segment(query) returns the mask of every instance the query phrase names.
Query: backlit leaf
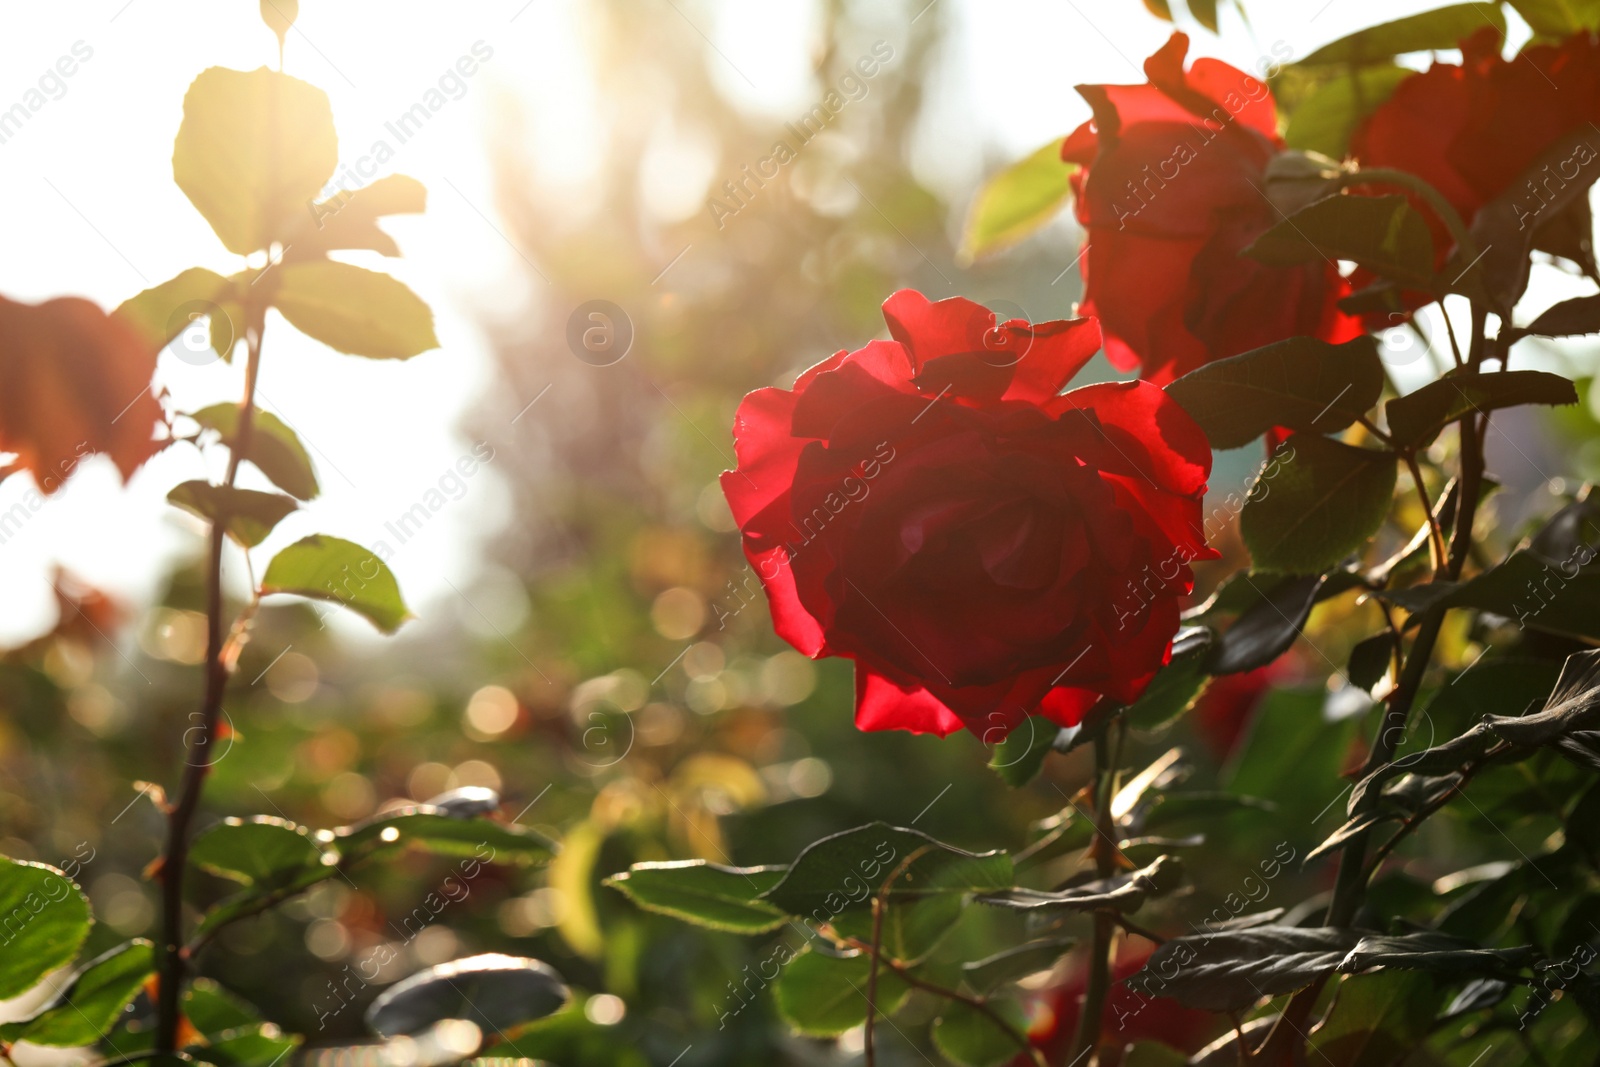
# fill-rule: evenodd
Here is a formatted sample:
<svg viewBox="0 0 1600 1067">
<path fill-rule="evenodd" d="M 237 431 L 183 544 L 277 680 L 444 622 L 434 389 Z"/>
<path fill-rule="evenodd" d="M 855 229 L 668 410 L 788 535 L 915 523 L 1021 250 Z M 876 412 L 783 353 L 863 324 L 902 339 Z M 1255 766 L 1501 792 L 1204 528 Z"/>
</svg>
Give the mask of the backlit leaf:
<svg viewBox="0 0 1600 1067">
<path fill-rule="evenodd" d="M 71 962 L 88 934 L 91 922 L 89 904 L 80 890 L 58 870 L 43 864 L 0 858 L 0 937 L 4 937 L 4 952 L 0 952 L 0 1000 L 11 1000 L 36 985 L 45 975 Z"/>
<path fill-rule="evenodd" d="M 1318 200 L 1273 226 L 1243 253 L 1271 266 L 1293 266 L 1308 262 L 1350 260 L 1392 280 L 1424 290 L 1433 286 L 1433 247 L 1427 224 L 1419 213 L 1411 208 L 1405 196 L 1373 196 L 1341 195 Z"/>
<path fill-rule="evenodd" d="M 342 353 L 378 359 L 406 359 L 438 346 L 431 309 L 401 282 L 387 275 L 332 260 L 284 264 L 275 297 L 275 306 L 298 330 Z"/>
<path fill-rule="evenodd" d="M 293 880 L 307 868 L 322 868 L 322 851 L 304 828 L 277 817 L 256 816 L 246 820 L 231 818 L 197 836 L 190 850 L 190 861 L 211 873 L 247 885 L 263 884 L 274 885 Z"/>
<path fill-rule="evenodd" d="M 1361 30 L 1318 49 L 1301 61 L 1302 65 L 1337 64 L 1363 64 L 1383 61 L 1395 56 L 1413 52 L 1451 50 L 1457 48 L 1462 40 L 1489 24 L 1504 33 L 1506 25 L 1499 3 L 1463 3 L 1436 9 Z"/>
<path fill-rule="evenodd" d="M 797 1031 L 808 1036 L 823 1037 L 836 1036 L 866 1021 L 870 960 L 866 954 L 841 959 L 806 950 L 786 965 L 774 986 L 775 999 L 780 1013 Z M 879 966 L 874 1005 L 881 1016 L 891 1016 L 905 1000 L 910 988 L 888 968 Z"/>
<path fill-rule="evenodd" d="M 230 537 L 247 548 L 260 544 L 283 518 L 297 510 L 298 505 L 292 498 L 284 495 L 212 484 L 203 480 L 193 480 L 179 484 L 168 493 L 168 502 L 214 524 L 222 525 Z"/>
<path fill-rule="evenodd" d="M 1528 404 L 1558 405 L 1577 404 L 1578 396 L 1574 383 L 1561 375 L 1537 370 L 1510 370 L 1491 373 L 1459 373 L 1449 374 L 1405 396 L 1390 400 L 1385 407 L 1390 433 L 1398 447 L 1422 447 L 1430 443 L 1445 426 L 1469 414 Z"/>
<path fill-rule="evenodd" d="M 1240 448 L 1276 426 L 1301 431 L 1328 433 L 1342 430 L 1361 418 L 1376 402 L 1384 384 L 1384 371 L 1373 339 L 1365 336 L 1338 346 L 1311 337 L 1296 337 L 1202 366 L 1171 383 L 1165 389 L 1200 425 L 1214 449 Z"/>
<path fill-rule="evenodd" d="M 260 584 L 263 595 L 286 593 L 339 604 L 364 616 L 384 633 L 394 633 L 411 616 L 405 605 L 392 572 L 374 553 L 348 541 L 325 535 L 312 535 L 280 551 L 268 566 Z"/>
<path fill-rule="evenodd" d="M 1360 550 L 1386 519 L 1396 483 L 1396 458 L 1390 453 L 1357 448 L 1315 435 L 1302 433 L 1293 435 L 1280 449 L 1283 458 L 1269 481 L 1264 471 L 1240 515 L 1240 531 L 1257 569 L 1316 575 Z"/>
<path fill-rule="evenodd" d="M 697 860 L 692 861 L 634 864 L 628 871 L 606 880 L 606 884 L 623 892 L 640 907 L 712 929 L 753 934 L 774 929 L 788 921 L 789 916 L 759 896 L 773 888 L 788 870 L 783 867 L 732 868 Z"/>
<path fill-rule="evenodd" d="M 31 1020 L 0 1027 L 0 1038 L 8 1042 L 24 1040 L 32 1044 L 59 1048 L 91 1045 L 109 1030 L 155 969 L 155 959 L 151 942 L 138 939 L 114 948 L 83 967 L 55 1003 Z"/>
<path fill-rule="evenodd" d="M 191 268 L 161 284 L 145 290 L 121 304 L 113 314 L 132 325 L 151 349 L 159 351 L 195 326 L 200 316 L 208 319 L 203 345 L 223 358 L 229 358 L 235 340 L 242 332 L 243 323 L 227 315 L 223 304 L 231 303 L 232 281 L 214 272 L 201 268 Z M 201 349 L 199 344 L 189 344 L 190 348 Z"/>
<path fill-rule="evenodd" d="M 971 1005 L 958 1001 L 950 1002 L 935 1021 L 931 1033 L 934 1044 L 945 1057 L 960 1067 L 997 1067 L 1012 1060 L 1020 1052 L 1016 1035 L 1027 1034 L 1028 1021 L 1019 1005 L 1009 999 L 988 1002 L 988 1007 L 1009 1025 L 1009 1031 L 997 1024 L 993 1018 Z"/>
<path fill-rule="evenodd" d="M 257 409 L 253 415 L 250 442 L 246 457 L 277 486 L 301 501 L 315 498 L 320 490 L 309 454 L 295 432 L 276 415 Z M 239 406 L 232 403 L 222 403 L 197 411 L 190 416 L 203 427 L 215 431 L 224 443 L 232 447 L 236 438 L 239 419 Z"/>
<path fill-rule="evenodd" d="M 330 198 L 310 204 L 309 217 L 285 254 L 285 262 L 318 256 L 335 249 L 365 249 L 389 256 L 399 256 L 400 251 L 393 238 L 377 225 L 377 219 L 391 215 L 422 213 L 426 205 L 426 190 L 416 179 L 402 175 L 387 175 L 353 191 L 341 190 Z"/>
<path fill-rule="evenodd" d="M 1078 167 L 1061 159 L 1061 139 L 1057 138 L 989 178 L 978 192 L 970 210 L 963 237 L 961 256 L 969 261 L 989 255 L 1014 245 L 1045 226 L 1057 215 L 1071 193 L 1070 178 Z"/>
<path fill-rule="evenodd" d="M 198 75 L 184 98 L 184 117 L 173 149 L 174 180 L 210 224 L 229 251 L 244 255 L 283 240 L 332 175 L 338 160 L 338 145 L 327 94 L 310 84 L 265 67 L 248 72 L 213 67 Z"/>
<path fill-rule="evenodd" d="M 1343 159 L 1348 152 L 1351 136 L 1363 120 L 1391 97 L 1401 82 L 1417 72 L 1392 64 L 1382 64 L 1340 72 L 1319 82 L 1296 106 L 1290 116 L 1285 138 L 1289 147 L 1296 150 L 1319 153 L 1332 159 Z"/>
<path fill-rule="evenodd" d="M 371 1031 L 383 1037 L 418 1034 L 445 1020 L 460 1019 L 474 1022 L 486 1037 L 493 1037 L 559 1011 L 570 1000 L 570 992 L 558 972 L 542 961 L 499 954 L 484 954 L 440 964 L 417 973 L 384 991 L 369 1007 L 364 1017 Z"/>
</svg>

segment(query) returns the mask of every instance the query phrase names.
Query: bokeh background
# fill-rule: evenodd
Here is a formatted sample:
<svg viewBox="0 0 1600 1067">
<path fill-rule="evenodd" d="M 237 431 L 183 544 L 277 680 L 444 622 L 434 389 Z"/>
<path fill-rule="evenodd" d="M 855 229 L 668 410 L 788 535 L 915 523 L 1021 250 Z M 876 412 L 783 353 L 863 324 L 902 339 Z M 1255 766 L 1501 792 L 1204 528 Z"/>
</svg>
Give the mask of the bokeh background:
<svg viewBox="0 0 1600 1067">
<path fill-rule="evenodd" d="M 360 1034 L 359 1010 L 384 982 L 467 951 L 506 950 L 547 958 L 594 998 L 574 1021 L 572 1063 L 695 1063 L 836 1061 L 852 1050 L 785 1038 L 765 997 L 744 1008 L 729 986 L 767 947 L 645 916 L 597 881 L 636 860 L 695 857 L 748 864 L 785 861 L 814 837 L 875 819 L 917 826 L 969 848 L 1020 847 L 1031 823 L 1068 805 L 1088 772 L 1077 759 L 1054 761 L 1039 785 L 1014 793 L 985 771 L 980 741 L 856 733 L 848 663 L 809 663 L 775 639 L 715 480 L 733 462 L 729 428 L 738 397 L 884 332 L 877 305 L 897 287 L 1004 302 L 1036 320 L 1070 316 L 1080 290 L 1077 229 L 1066 217 L 1015 250 L 976 264 L 959 254 L 968 205 L 981 178 L 1086 119 L 1075 83 L 1142 81 L 1138 65 L 1172 30 L 1135 0 L 496 0 L 470 4 L 303 0 L 284 68 L 331 95 L 347 166 L 390 146 L 382 171 L 416 175 L 430 190 L 427 214 L 388 222 L 407 258 L 383 264 L 433 305 L 442 347 L 404 364 L 381 365 L 334 354 L 270 321 L 260 398 L 309 444 L 326 492 L 279 529 L 261 555 L 315 530 L 386 548 L 417 619 L 391 642 L 337 613 L 283 605 L 264 610 L 226 705 L 236 736 L 207 793 L 212 814 L 267 812 L 326 827 L 463 784 L 498 788 L 507 815 L 563 836 L 567 850 L 548 873 L 493 869 L 413 936 L 402 926 L 450 867 L 418 858 L 387 877 L 328 884 L 279 915 L 231 930 L 203 965 L 282 1022 L 324 1044 Z M 155 895 L 143 877 L 160 825 L 141 782 L 173 783 L 203 654 L 198 526 L 162 503 L 171 484 L 206 473 L 196 450 L 174 446 L 123 487 L 99 460 L 0 541 L 0 853 L 60 863 L 77 855 L 107 940 L 153 929 Z M 100 0 L 0 8 L 0 110 L 81 41 L 93 55 L 0 145 L 0 291 L 17 300 L 81 293 L 109 306 L 192 265 L 238 269 L 171 181 L 170 156 L 185 87 L 204 67 L 275 64 L 277 44 L 250 0 Z M 1295 685 L 1327 664 L 1290 659 L 1271 676 L 1226 681 L 1178 731 L 1139 739 L 1149 757 L 1183 743 L 1203 784 L 1296 798 L 1277 810 L 1228 814 L 1193 910 L 1223 897 L 1282 841 L 1302 854 L 1338 823 L 1335 784 L 1364 706 Z M 1225 12 L 1222 38 L 1191 25 L 1194 49 L 1251 69 L 1433 3 L 1277 0 Z M 1493 452 L 1507 528 L 1547 503 L 1545 482 L 1600 470 L 1589 411 L 1550 427 L 1508 417 Z M 163 355 L 159 380 L 178 411 L 237 396 L 241 368 Z M 607 366 L 577 358 L 566 336 L 576 308 L 609 300 L 631 324 L 632 347 Z M 1364 632 L 1338 612 L 1317 618 L 1318 651 L 1338 663 Z M 832 90 L 846 100 L 824 130 L 801 147 L 791 128 Z M 448 102 L 402 144 L 389 125 L 435 88 Z M 1401 338 L 1390 365 L 1398 381 L 1430 373 L 1429 354 Z M 744 181 L 779 139 L 798 149 L 775 180 Z M 1223 456 L 1216 488 L 1236 487 L 1260 456 Z M 1319 887 L 1294 870 L 1270 887 L 1287 905 Z M 1555 271 L 1540 271 L 1541 303 L 1580 291 Z M 1581 345 L 1539 356 L 1586 373 L 1594 353 Z M 349 978 L 387 944 L 396 960 L 369 982 Z M 0 485 L 0 516 L 27 490 L 20 476 Z M 452 472 L 470 454 L 493 456 L 469 477 Z M 469 79 L 450 72 L 469 53 L 482 61 Z M 396 525 L 422 503 L 427 521 Z"/>
</svg>

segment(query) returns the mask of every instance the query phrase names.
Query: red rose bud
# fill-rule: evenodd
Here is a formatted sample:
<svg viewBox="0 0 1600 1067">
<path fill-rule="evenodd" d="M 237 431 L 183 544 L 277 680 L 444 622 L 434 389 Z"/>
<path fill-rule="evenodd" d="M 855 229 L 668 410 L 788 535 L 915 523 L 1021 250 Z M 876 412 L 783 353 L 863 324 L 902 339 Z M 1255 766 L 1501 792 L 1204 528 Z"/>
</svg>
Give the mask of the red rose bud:
<svg viewBox="0 0 1600 1067">
<path fill-rule="evenodd" d="M 1087 233 L 1084 314 L 1098 316 L 1105 331 L 1107 356 L 1121 369 L 1141 368 L 1142 377 L 1162 385 L 1196 367 L 1294 336 L 1312 336 L 1338 342 L 1357 336 L 1359 325 L 1335 306 L 1349 289 L 1332 264 L 1320 263 L 1291 268 L 1269 267 L 1239 254 L 1283 216 L 1265 197 L 1266 165 L 1285 148 L 1278 135 L 1276 105 L 1265 83 L 1216 59 L 1200 58 L 1184 70 L 1188 38 L 1178 32 L 1144 64 L 1149 84 L 1079 86 L 1095 115 L 1065 140 L 1062 157 L 1083 167 L 1073 178 L 1077 216 Z"/>
<path fill-rule="evenodd" d="M 992 743 L 1031 714 L 1072 726 L 1101 697 L 1131 702 L 1169 656 L 1182 598 L 1192 587 L 1191 560 L 1216 558 L 1203 539 L 1201 508 L 1212 456 L 1202 430 L 1162 390 L 1147 382 L 1108 382 L 1059 393 L 1101 346 L 1100 328 L 1093 320 L 998 322 L 994 312 L 962 298 L 934 302 L 904 289 L 883 305 L 893 339 L 838 354 L 801 374 L 792 390 L 762 389 L 744 398 L 734 426 L 739 468 L 721 477 L 748 559 L 766 589 L 777 633 L 810 657 L 834 655 L 856 660 L 857 726 L 949 734 L 964 726 Z"/>
</svg>

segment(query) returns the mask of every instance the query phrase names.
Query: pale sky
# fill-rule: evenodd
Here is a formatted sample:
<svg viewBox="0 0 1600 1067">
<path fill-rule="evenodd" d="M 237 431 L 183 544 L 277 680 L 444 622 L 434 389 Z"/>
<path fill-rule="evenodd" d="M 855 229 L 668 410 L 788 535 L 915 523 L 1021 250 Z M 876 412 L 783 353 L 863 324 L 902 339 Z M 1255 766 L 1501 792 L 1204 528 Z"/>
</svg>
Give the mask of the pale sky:
<svg viewBox="0 0 1600 1067">
<path fill-rule="evenodd" d="M 429 189 L 428 212 L 386 223 L 407 255 L 398 261 L 358 252 L 351 260 L 398 275 L 433 307 L 442 348 L 401 364 L 339 356 L 270 319 L 259 399 L 298 430 L 312 452 L 325 491 L 255 552 L 260 567 L 278 547 L 319 531 L 371 545 L 473 446 L 458 430 L 463 414 L 488 386 L 489 360 L 482 319 L 510 321 L 545 297 L 499 232 L 485 140 L 492 105 L 511 94 L 524 100 L 533 158 L 554 194 L 579 197 L 591 169 L 603 160 L 605 73 L 587 59 L 582 0 L 494 0 L 449 4 L 411 0 L 302 0 L 300 20 L 289 39 L 286 70 L 330 93 L 346 164 L 369 152 L 387 122 L 410 107 L 479 42 L 494 53 L 420 134 L 397 149 L 386 170 L 417 176 Z M 229 273 L 241 269 L 172 181 L 170 159 L 186 86 L 204 67 L 276 65 L 276 39 L 259 21 L 256 0 L 94 0 L 49 4 L 0 1 L 0 111 L 19 101 L 74 45 L 93 54 L 0 150 L 0 202 L 5 203 L 0 294 L 29 302 L 66 294 L 87 295 L 107 308 L 194 265 Z M 1075 83 L 1142 81 L 1138 66 L 1171 32 L 1136 0 L 937 0 L 918 17 L 953 21 L 914 162 L 929 183 L 961 201 L 987 168 L 1065 133 L 1088 116 Z M 147 465 L 124 490 L 106 461 L 92 461 L 0 548 L 0 648 L 48 628 L 55 614 L 48 581 L 52 561 L 139 605 L 152 595 L 166 564 L 197 545 L 199 525 L 163 503 L 171 485 L 208 474 L 194 449 L 178 446 Z M 812 105 L 813 0 L 636 0 L 678 7 L 684 32 L 662 47 L 699 48 L 703 32 L 723 54 L 709 59 L 718 86 L 737 106 L 782 120 Z M 486 542 L 506 512 L 492 464 L 390 561 L 413 610 L 426 616 L 472 579 Z M 1223 41 L 1197 31 L 1192 50 L 1252 68 L 1281 41 L 1299 56 L 1356 28 L 1440 5 L 1400 0 L 1254 0 L 1248 30 L 1228 11 Z M 238 397 L 241 368 L 188 364 L 163 354 L 158 379 L 182 411 Z M 695 207 L 705 198 L 695 187 L 716 171 L 686 154 L 678 184 L 680 206 Z M 0 513 L 32 487 L 24 475 L 0 484 Z"/>
</svg>

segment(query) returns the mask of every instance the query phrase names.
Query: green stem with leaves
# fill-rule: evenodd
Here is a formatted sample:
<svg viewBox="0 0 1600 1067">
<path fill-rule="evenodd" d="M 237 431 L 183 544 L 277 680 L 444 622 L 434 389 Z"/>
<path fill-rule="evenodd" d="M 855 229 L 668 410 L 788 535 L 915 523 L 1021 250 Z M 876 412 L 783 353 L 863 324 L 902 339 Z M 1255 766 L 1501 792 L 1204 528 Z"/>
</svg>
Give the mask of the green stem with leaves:
<svg viewBox="0 0 1600 1067">
<path fill-rule="evenodd" d="M 1379 726 L 1378 733 L 1361 770 L 1362 778 L 1393 759 L 1399 743 L 1404 738 L 1411 712 L 1432 659 L 1446 610 L 1436 607 L 1424 613 Z M 1474 412 L 1458 421 L 1459 491 L 1448 555 L 1433 579 L 1457 581 L 1474 550 L 1473 528 L 1482 493 L 1485 465 L 1483 448 L 1488 416 Z M 1370 829 L 1353 835 L 1343 846 L 1326 925 L 1350 926 L 1364 902 L 1367 887 L 1381 864 L 1368 862 L 1367 853 L 1374 832 Z M 1291 1062 L 1288 1050 L 1298 1051 L 1304 1040 L 1310 1015 L 1326 983 L 1323 979 L 1294 995 L 1263 1043 L 1257 1057 L 1263 1063 Z M 1401 172 L 1363 171 L 1368 180 L 1386 182 L 1414 189 L 1439 211 L 1458 243 L 1458 250 L 1470 249 L 1470 240 L 1459 217 L 1431 186 Z M 1474 302 L 1466 369 L 1477 372 L 1487 358 L 1504 357 L 1500 342 L 1487 337 L 1487 310 Z"/>
<path fill-rule="evenodd" d="M 167 808 L 168 832 L 160 866 L 162 890 L 162 957 L 157 999 L 156 1051 L 164 1054 L 176 1051 L 181 1015 L 181 992 L 186 977 L 188 960 L 183 927 L 184 882 L 193 823 L 213 758 L 212 751 L 217 741 L 223 698 L 231 669 L 229 657 L 225 655 L 227 630 L 222 582 L 222 562 L 227 535 L 226 520 L 212 522 L 207 561 L 207 650 L 204 664 L 205 680 L 198 726 L 186 731 L 185 767 L 178 799 Z M 246 310 L 247 357 L 244 392 L 224 483 L 227 488 L 233 488 L 243 457 L 248 454 L 254 422 L 255 394 L 259 369 L 265 313 L 263 305 L 251 304 Z"/>
</svg>

